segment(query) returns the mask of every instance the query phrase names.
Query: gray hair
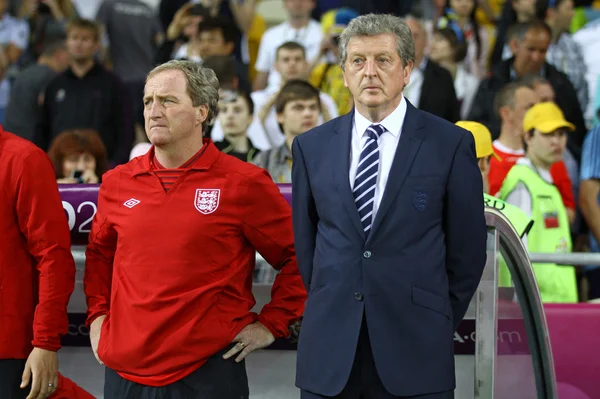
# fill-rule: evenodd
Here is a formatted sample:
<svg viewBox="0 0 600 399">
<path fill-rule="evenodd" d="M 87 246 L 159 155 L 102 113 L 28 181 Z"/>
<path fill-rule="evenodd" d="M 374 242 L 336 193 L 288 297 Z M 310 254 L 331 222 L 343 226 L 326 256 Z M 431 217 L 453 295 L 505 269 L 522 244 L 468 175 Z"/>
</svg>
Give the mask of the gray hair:
<svg viewBox="0 0 600 399">
<path fill-rule="evenodd" d="M 206 131 L 206 127 L 211 123 L 218 113 L 219 87 L 219 82 L 214 71 L 211 69 L 205 68 L 196 62 L 188 60 L 172 60 L 157 66 L 147 75 L 146 82 L 159 73 L 170 70 L 180 71 L 185 75 L 187 82 L 187 91 L 192 101 L 194 107 L 205 105 L 208 107 L 208 114 L 206 119 L 202 124 L 203 132 Z"/>
<path fill-rule="evenodd" d="M 404 66 L 410 61 L 414 62 L 415 58 L 415 47 L 411 31 L 404 20 L 391 14 L 367 14 L 352 19 L 340 35 L 339 44 L 340 62 L 343 70 L 347 57 L 347 47 L 349 42 L 352 37 L 366 37 L 375 36 L 383 34 L 392 34 L 396 37 L 398 54 Z"/>
</svg>

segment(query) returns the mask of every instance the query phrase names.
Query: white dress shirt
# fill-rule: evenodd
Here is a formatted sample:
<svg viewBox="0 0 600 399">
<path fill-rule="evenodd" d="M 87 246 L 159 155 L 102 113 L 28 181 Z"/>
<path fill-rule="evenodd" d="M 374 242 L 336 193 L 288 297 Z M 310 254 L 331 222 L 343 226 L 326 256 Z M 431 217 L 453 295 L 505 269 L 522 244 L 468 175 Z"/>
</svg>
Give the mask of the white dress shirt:
<svg viewBox="0 0 600 399">
<path fill-rule="evenodd" d="M 372 220 L 374 220 L 382 198 L 387 182 L 400 137 L 407 110 L 407 104 L 403 96 L 397 108 L 379 123 L 387 130 L 380 136 L 379 143 L 379 153 L 380 161 L 378 167 L 377 181 L 374 196 L 373 211 Z M 352 132 L 349 177 L 351 190 L 354 188 L 355 177 L 362 148 L 366 144 L 368 137 L 365 133 L 368 127 L 373 124 L 372 122 L 355 110 Z"/>
</svg>

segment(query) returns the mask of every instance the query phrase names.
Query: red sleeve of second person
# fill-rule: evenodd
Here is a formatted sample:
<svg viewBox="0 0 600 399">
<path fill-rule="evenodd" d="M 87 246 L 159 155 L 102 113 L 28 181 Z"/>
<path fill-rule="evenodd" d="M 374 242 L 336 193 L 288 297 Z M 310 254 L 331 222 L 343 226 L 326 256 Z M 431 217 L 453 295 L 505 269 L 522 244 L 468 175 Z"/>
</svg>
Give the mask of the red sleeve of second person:
<svg viewBox="0 0 600 399">
<path fill-rule="evenodd" d="M 562 198 L 564 204 L 566 208 L 575 209 L 576 205 L 571 181 L 566 167 L 565 163 L 561 161 L 553 164 L 550 169 L 550 172 L 553 179 L 555 185 L 559 191 Z"/>
</svg>

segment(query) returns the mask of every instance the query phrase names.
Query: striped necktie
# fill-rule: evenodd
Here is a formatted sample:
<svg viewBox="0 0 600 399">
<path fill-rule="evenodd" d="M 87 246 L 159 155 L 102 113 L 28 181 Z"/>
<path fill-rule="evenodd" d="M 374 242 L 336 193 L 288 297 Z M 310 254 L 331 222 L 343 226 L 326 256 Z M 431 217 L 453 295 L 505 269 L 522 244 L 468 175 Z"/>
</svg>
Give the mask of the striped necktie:
<svg viewBox="0 0 600 399">
<path fill-rule="evenodd" d="M 366 132 L 368 137 L 360 155 L 353 190 L 353 194 L 358 211 L 365 234 L 368 235 L 372 226 L 374 197 L 377 180 L 378 166 L 380 161 L 378 139 L 386 130 L 382 125 L 372 125 L 367 128 Z"/>
</svg>

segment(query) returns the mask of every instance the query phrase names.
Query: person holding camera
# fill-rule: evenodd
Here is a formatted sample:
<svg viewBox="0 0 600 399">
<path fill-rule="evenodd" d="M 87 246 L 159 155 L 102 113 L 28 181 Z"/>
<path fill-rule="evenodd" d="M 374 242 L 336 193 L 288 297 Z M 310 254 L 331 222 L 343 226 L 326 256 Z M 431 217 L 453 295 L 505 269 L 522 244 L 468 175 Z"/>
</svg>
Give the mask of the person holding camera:
<svg viewBox="0 0 600 399">
<path fill-rule="evenodd" d="M 344 83 L 343 72 L 340 65 L 338 47 L 340 34 L 350 21 L 359 15 L 355 10 L 348 8 L 342 8 L 327 12 L 322 18 L 322 26 L 326 35 L 321 46 L 321 54 L 318 60 L 323 62 L 316 64 L 312 70 L 309 80 L 311 84 L 322 92 L 330 96 L 334 101 L 337 107 L 339 115 L 343 115 L 349 112 L 354 105 L 352 95 Z"/>
<path fill-rule="evenodd" d="M 102 174 L 107 171 L 107 160 L 106 149 L 99 136 L 94 130 L 88 129 L 63 131 L 53 142 L 48 153 L 54 167 L 57 183 L 62 184 L 95 184 L 100 183 Z"/>
</svg>

